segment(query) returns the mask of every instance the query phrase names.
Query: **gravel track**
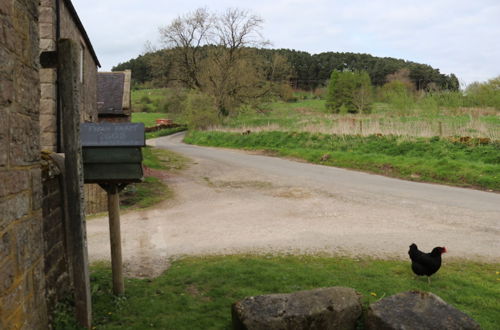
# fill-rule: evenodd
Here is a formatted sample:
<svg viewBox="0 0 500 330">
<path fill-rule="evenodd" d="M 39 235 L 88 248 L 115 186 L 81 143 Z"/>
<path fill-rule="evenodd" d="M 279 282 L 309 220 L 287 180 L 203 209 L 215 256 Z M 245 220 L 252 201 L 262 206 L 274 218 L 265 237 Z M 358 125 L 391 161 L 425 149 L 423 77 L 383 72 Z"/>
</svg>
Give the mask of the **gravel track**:
<svg viewBox="0 0 500 330">
<path fill-rule="evenodd" d="M 409 182 L 375 175 L 229 150 L 193 146 L 181 144 L 182 134 L 147 141 L 153 145 L 181 153 L 194 160 L 188 169 L 167 176 L 163 179 L 175 192 L 175 198 L 164 202 L 150 209 L 125 213 L 121 217 L 122 243 L 125 272 L 131 276 L 156 276 L 166 269 L 170 260 L 185 255 L 229 254 L 238 253 L 278 253 L 323 254 L 406 259 L 408 247 L 413 241 L 423 250 L 429 250 L 438 245 L 447 247 L 448 252 L 443 259 L 464 258 L 487 262 L 500 262 L 500 194 L 429 184 Z M 89 256 L 91 261 L 110 259 L 107 216 L 87 221 Z"/>
</svg>

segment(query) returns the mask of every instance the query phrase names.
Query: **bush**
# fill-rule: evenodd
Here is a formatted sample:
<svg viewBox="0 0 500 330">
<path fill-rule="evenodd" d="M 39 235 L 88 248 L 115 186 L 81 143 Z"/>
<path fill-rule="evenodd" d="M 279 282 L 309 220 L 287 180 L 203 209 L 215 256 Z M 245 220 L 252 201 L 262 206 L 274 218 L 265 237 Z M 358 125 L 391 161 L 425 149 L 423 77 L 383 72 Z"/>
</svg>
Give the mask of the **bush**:
<svg viewBox="0 0 500 330">
<path fill-rule="evenodd" d="M 294 93 L 294 91 L 290 85 L 285 83 L 286 84 L 281 84 L 279 88 L 279 95 L 282 101 L 283 100 L 285 102 L 297 102 L 298 100 L 297 96 Z"/>
<path fill-rule="evenodd" d="M 351 113 L 369 112 L 371 110 L 372 98 L 372 88 L 370 78 L 367 72 L 361 71 L 357 72 L 347 71 L 342 72 L 338 71 L 333 71 L 329 83 L 326 98 L 326 108 L 335 113 L 339 113 L 342 110 Z"/>
<path fill-rule="evenodd" d="M 379 90 L 379 99 L 383 102 L 387 103 L 395 110 L 403 112 L 410 110 L 414 107 L 415 103 L 415 98 L 414 94 L 412 90 L 408 85 L 403 82 L 396 80 L 384 84 Z"/>
<path fill-rule="evenodd" d="M 183 112 L 184 102 L 186 101 L 188 93 L 185 89 L 174 89 L 161 103 L 159 107 L 160 111 L 166 113 L 177 114 Z"/>
<path fill-rule="evenodd" d="M 148 104 L 152 103 L 152 100 L 146 95 L 145 95 L 141 97 L 140 102 L 144 104 Z"/>
<path fill-rule="evenodd" d="M 218 123 L 219 122 L 218 111 L 214 104 L 215 104 L 214 98 L 208 95 L 196 91 L 192 91 L 187 94 L 186 100 L 183 103 L 183 115 L 189 129 L 205 129 Z"/>
<path fill-rule="evenodd" d="M 500 110 L 500 76 L 483 83 L 474 83 L 469 86 L 466 90 L 466 95 L 469 105 L 483 107 L 493 107 Z"/>
<path fill-rule="evenodd" d="M 433 93 L 427 95 L 428 98 L 432 98 L 440 106 L 452 109 L 455 109 L 466 106 L 465 97 L 461 91 L 441 91 Z"/>
</svg>

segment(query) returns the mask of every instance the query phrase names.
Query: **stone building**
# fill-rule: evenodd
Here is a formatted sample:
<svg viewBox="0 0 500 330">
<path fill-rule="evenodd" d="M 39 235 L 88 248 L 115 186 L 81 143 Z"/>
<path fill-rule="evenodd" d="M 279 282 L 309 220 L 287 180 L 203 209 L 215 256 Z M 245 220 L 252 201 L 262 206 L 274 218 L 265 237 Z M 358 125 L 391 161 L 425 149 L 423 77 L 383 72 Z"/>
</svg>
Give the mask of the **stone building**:
<svg viewBox="0 0 500 330">
<path fill-rule="evenodd" d="M 0 0 L 0 234 L 0 329 L 47 329 L 56 303 L 65 297 L 75 300 L 77 320 L 84 326 L 90 327 L 90 292 L 88 276 L 83 208 L 83 183 L 78 126 L 81 121 L 97 121 L 96 90 L 96 73 L 99 62 L 70 0 Z"/>
<path fill-rule="evenodd" d="M 80 73 L 82 89 L 80 104 L 81 112 L 81 122 L 97 122 L 98 117 L 97 112 L 96 88 L 97 84 L 97 69 L 100 64 L 87 34 L 70 0 L 40 0 L 39 12 L 40 42 L 40 52 L 57 52 L 57 40 L 64 39 L 71 39 L 78 43 L 80 50 Z M 53 68 L 42 68 L 40 72 L 41 88 L 41 145 L 43 150 L 61 152 L 61 131 L 60 127 L 61 119 L 61 108 L 57 101 L 58 88 L 57 81 L 57 70 Z"/>
<path fill-rule="evenodd" d="M 39 127 L 39 95 L 40 91 L 38 63 L 38 0 L 9 0 L 0 2 L 0 183 L 0 329 L 39 329 L 47 326 L 47 310 L 45 298 L 44 265 L 42 223 L 42 202 L 41 165 Z"/>
<path fill-rule="evenodd" d="M 97 103 L 99 122 L 113 122 L 117 123 L 124 122 L 131 122 L 131 70 L 127 70 L 122 72 L 99 72 L 97 76 Z"/>
</svg>

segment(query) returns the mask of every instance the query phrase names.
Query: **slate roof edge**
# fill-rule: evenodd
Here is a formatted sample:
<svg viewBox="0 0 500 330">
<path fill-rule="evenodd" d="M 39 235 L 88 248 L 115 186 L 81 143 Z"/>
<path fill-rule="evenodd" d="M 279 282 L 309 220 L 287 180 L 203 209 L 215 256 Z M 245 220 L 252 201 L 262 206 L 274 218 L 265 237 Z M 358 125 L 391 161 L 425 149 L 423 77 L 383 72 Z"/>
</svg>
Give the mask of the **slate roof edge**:
<svg viewBox="0 0 500 330">
<path fill-rule="evenodd" d="M 101 65 L 96 54 L 91 42 L 81 21 L 78 16 L 77 12 L 72 3 L 71 0 L 63 0 L 63 1 L 74 20 L 82 36 L 85 41 L 90 52 L 98 67 L 99 67 L 100 69 Z"/>
</svg>

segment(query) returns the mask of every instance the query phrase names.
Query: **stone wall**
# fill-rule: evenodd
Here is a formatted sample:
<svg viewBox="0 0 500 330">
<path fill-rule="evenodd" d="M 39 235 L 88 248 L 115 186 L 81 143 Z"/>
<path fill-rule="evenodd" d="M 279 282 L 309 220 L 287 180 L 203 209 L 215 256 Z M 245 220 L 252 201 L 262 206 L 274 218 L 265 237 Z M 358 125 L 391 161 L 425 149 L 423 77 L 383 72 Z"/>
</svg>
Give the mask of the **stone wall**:
<svg viewBox="0 0 500 330">
<path fill-rule="evenodd" d="M 64 211 L 63 178 L 61 170 L 48 153 L 42 153 L 42 180 L 43 190 L 42 211 L 43 219 L 44 257 L 44 267 L 47 309 L 49 317 L 56 306 L 57 302 L 70 297 L 73 284 L 71 281 L 71 272 L 67 247 L 66 230 L 64 220 Z"/>
<path fill-rule="evenodd" d="M 61 16 L 60 37 L 64 39 L 69 39 L 79 42 L 82 51 L 83 63 L 82 70 L 84 75 L 81 79 L 82 86 L 81 93 L 81 118 L 80 122 L 97 122 L 98 118 L 97 111 L 97 95 L 96 91 L 97 81 L 97 66 L 87 44 L 82 36 L 81 32 L 75 22 L 75 21 L 68 8 L 65 1 L 61 1 Z"/>
<path fill-rule="evenodd" d="M 60 38 L 72 39 L 81 45 L 83 61 L 82 72 L 83 70 L 81 101 L 81 122 L 97 122 L 97 116 L 96 89 L 97 79 L 97 65 L 79 29 L 66 5 L 66 1 L 60 0 L 40 0 L 39 10 L 40 16 L 40 51 L 55 51 L 57 43 L 57 30 L 56 32 L 57 12 L 56 1 L 59 1 L 61 17 L 60 18 Z M 57 77 L 56 69 L 50 68 L 45 68 L 40 70 L 41 91 L 41 114 L 40 118 L 41 134 L 41 143 L 42 149 L 52 151 L 57 151 Z"/>
<path fill-rule="evenodd" d="M 57 132 L 56 101 L 57 97 L 56 88 L 56 83 L 57 77 L 55 68 L 41 68 L 40 73 L 41 95 L 40 106 L 41 149 L 57 151 Z M 56 51 L 56 5 L 54 0 L 40 0 L 39 11 L 39 25 L 40 47 L 40 52 L 49 51 Z"/>
<path fill-rule="evenodd" d="M 43 252 L 42 215 L 41 199 L 42 194 L 40 157 L 39 116 L 40 92 L 38 64 L 39 47 L 38 26 L 38 0 L 0 0 L 0 68 L 0 183 L 0 261 L 0 329 L 47 329 L 47 316 L 44 295 L 45 290 Z"/>
<path fill-rule="evenodd" d="M 41 97 L 40 104 L 40 119 L 41 141 L 41 148 L 45 150 L 57 151 L 57 116 L 56 109 L 57 89 L 56 84 L 57 76 L 55 68 L 42 68 L 40 71 Z M 56 51 L 56 4 L 54 0 L 40 0 L 39 11 L 39 20 L 40 52 L 49 51 Z"/>
</svg>

